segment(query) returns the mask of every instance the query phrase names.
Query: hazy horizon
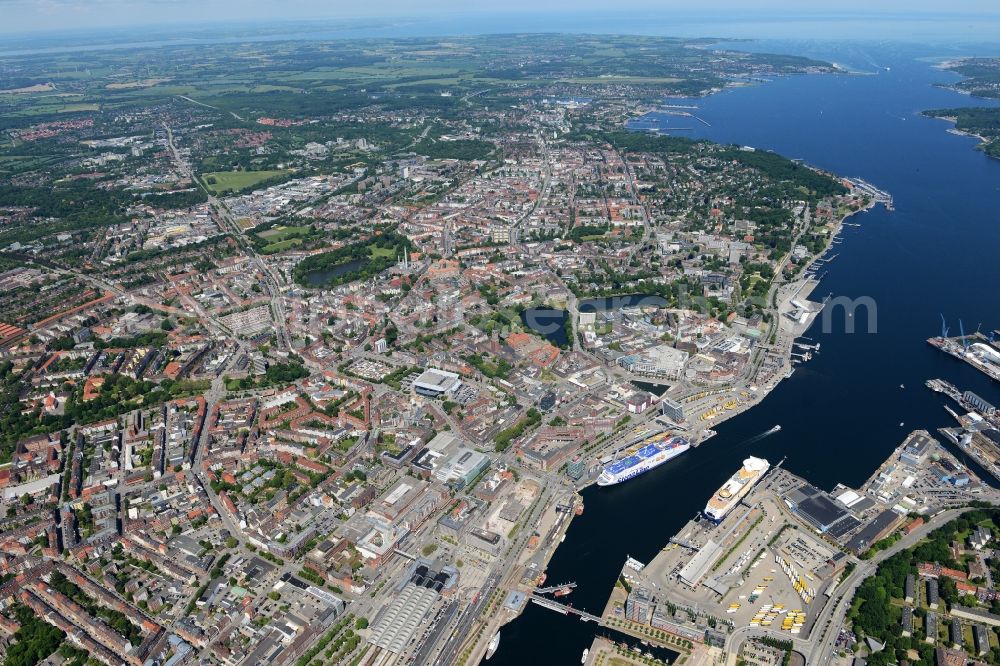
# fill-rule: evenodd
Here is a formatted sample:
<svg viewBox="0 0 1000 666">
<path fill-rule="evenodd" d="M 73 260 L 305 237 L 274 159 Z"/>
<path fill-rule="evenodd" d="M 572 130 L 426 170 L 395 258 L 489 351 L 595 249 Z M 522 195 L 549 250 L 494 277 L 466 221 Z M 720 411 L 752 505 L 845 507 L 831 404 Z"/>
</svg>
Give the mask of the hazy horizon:
<svg viewBox="0 0 1000 666">
<path fill-rule="evenodd" d="M 887 0 L 873 8 L 870 2 L 843 0 L 833 5 L 802 7 L 801 3 L 784 0 L 757 0 L 752 6 L 731 0 L 718 0 L 707 5 L 683 0 L 624 0 L 610 9 L 606 3 L 593 0 L 545 0 L 538 2 L 511 0 L 501 7 L 458 0 L 385 0 L 377 6 L 321 2 L 317 0 L 292 0 L 279 4 L 262 0 L 0 0 L 5 19 L 0 31 L 3 40 L 42 33 L 73 34 L 128 30 L 150 34 L 228 27 L 254 31 L 305 22 L 349 32 L 366 28 L 364 21 L 406 26 L 445 23 L 460 26 L 465 20 L 473 31 L 480 20 L 489 32 L 512 28 L 531 32 L 564 30 L 577 31 L 588 17 L 602 16 L 611 20 L 594 23 L 595 30 L 609 33 L 640 14 L 656 25 L 636 24 L 638 32 L 666 34 L 674 27 L 682 35 L 686 26 L 720 27 L 718 32 L 704 34 L 714 36 L 735 36 L 734 27 L 747 26 L 747 37 L 776 36 L 783 31 L 789 36 L 818 37 L 828 25 L 836 36 L 906 37 L 907 29 L 900 21 L 916 27 L 914 32 L 981 39 L 994 35 L 993 24 L 1000 26 L 1000 6 L 981 0 L 956 0 L 944 8 L 940 2 Z M 500 18 L 500 25 L 489 22 L 486 17 Z"/>
</svg>

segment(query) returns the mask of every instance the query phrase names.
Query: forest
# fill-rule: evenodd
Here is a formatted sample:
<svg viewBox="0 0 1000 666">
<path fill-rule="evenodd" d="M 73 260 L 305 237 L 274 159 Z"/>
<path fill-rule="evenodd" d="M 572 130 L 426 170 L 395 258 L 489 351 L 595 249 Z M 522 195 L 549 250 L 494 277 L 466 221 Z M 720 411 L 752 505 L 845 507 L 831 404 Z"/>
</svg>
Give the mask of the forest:
<svg viewBox="0 0 1000 666">
<path fill-rule="evenodd" d="M 962 132 L 981 137 L 984 141 L 979 147 L 989 156 L 1000 159 L 1000 108 L 968 107 L 925 111 L 924 114 L 930 117 L 946 119 L 954 119 L 956 129 Z"/>
<path fill-rule="evenodd" d="M 793 188 L 800 188 L 818 199 L 836 195 L 846 194 L 848 190 L 840 181 L 828 175 L 819 172 L 770 151 L 748 150 L 733 146 L 715 156 L 721 159 L 730 159 L 757 170 L 772 180 L 788 184 Z M 788 198 L 801 197 L 801 193 L 791 190 L 785 193 Z"/>
</svg>

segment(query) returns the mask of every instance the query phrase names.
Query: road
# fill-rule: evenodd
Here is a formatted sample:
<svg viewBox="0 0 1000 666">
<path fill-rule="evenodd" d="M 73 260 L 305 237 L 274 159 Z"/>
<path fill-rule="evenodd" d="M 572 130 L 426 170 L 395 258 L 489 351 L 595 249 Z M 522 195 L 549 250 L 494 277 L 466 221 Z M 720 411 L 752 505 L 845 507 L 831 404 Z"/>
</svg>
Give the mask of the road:
<svg viewBox="0 0 1000 666">
<path fill-rule="evenodd" d="M 939 514 L 926 523 L 876 555 L 870 560 L 861 561 L 855 570 L 841 583 L 836 592 L 839 596 L 836 604 L 828 604 L 818 616 L 812 633 L 819 631 L 811 651 L 806 655 L 807 664 L 828 664 L 833 653 L 835 641 L 857 589 L 863 581 L 875 573 L 880 563 L 899 552 L 915 545 L 930 532 L 970 509 L 965 508 L 948 510 Z"/>
<path fill-rule="evenodd" d="M 176 168 L 194 182 L 202 186 L 208 197 L 209 206 L 216 211 L 224 231 L 229 232 L 234 238 L 250 261 L 254 268 L 264 276 L 263 282 L 270 300 L 273 318 L 275 319 L 275 333 L 279 348 L 291 352 L 291 340 L 288 330 L 284 303 L 279 286 L 281 282 L 272 269 L 260 256 L 244 234 L 224 202 L 212 195 L 200 182 L 189 163 L 182 158 L 175 144 L 171 127 L 165 125 L 168 147 L 172 155 Z"/>
<path fill-rule="evenodd" d="M 637 251 L 646 246 L 650 241 L 654 229 L 646 203 L 639 197 L 631 167 L 625 157 L 623 152 L 615 151 L 622 163 L 627 187 L 634 201 L 641 207 L 643 218 L 643 237 L 640 242 L 633 244 L 624 263 L 627 265 L 632 261 Z"/>
<path fill-rule="evenodd" d="M 511 228 L 511 236 L 510 243 L 513 245 L 518 243 L 519 230 L 525 220 L 537 210 L 540 205 L 543 205 L 547 198 L 551 183 L 552 171 L 552 166 L 548 146 L 543 135 L 539 134 L 537 137 L 545 166 L 543 174 L 543 181 L 541 190 L 539 195 L 529 209 L 516 219 Z"/>
</svg>

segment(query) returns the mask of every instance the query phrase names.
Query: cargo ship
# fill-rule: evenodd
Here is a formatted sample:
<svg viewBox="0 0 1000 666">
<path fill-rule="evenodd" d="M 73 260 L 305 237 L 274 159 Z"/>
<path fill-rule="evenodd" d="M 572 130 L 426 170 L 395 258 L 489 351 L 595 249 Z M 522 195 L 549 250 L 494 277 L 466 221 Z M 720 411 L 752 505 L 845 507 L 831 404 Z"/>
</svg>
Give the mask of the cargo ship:
<svg viewBox="0 0 1000 666">
<path fill-rule="evenodd" d="M 660 433 L 643 441 L 640 447 L 633 453 L 623 458 L 613 461 L 604 468 L 597 481 L 598 486 L 608 486 L 621 483 L 659 466 L 690 449 L 690 442 L 685 438 L 678 436 L 671 436 L 666 433 Z"/>
<path fill-rule="evenodd" d="M 704 514 L 707 518 L 715 522 L 720 522 L 742 499 L 763 476 L 770 469 L 770 463 L 765 459 L 750 456 L 744 460 L 741 468 L 723 484 L 710 499 L 705 507 Z"/>
</svg>

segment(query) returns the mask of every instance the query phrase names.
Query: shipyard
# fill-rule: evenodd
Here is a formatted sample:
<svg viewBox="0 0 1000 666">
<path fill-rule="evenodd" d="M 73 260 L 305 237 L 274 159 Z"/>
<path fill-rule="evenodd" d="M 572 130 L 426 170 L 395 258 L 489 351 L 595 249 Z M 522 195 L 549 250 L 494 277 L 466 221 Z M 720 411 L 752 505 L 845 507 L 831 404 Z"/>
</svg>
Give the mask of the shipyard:
<svg viewBox="0 0 1000 666">
<path fill-rule="evenodd" d="M 997 341 L 1000 331 L 990 331 L 988 335 L 982 333 L 977 329 L 973 334 L 965 334 L 964 325 L 959 319 L 960 331 L 960 336 L 948 337 L 949 328 L 943 315 L 941 315 L 942 325 L 941 334 L 926 341 L 936 348 L 968 364 L 994 380 L 1000 381 L 1000 348 Z"/>
<path fill-rule="evenodd" d="M 944 406 L 945 411 L 957 422 L 957 426 L 939 428 L 940 433 L 981 466 L 996 480 L 1000 482 L 1000 414 L 995 406 L 972 391 L 960 391 L 957 387 L 942 379 L 931 379 L 925 384 L 933 391 L 944 394 L 961 408 L 961 413 L 957 412 L 948 405 Z"/>
</svg>

